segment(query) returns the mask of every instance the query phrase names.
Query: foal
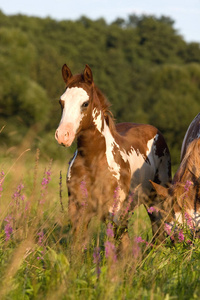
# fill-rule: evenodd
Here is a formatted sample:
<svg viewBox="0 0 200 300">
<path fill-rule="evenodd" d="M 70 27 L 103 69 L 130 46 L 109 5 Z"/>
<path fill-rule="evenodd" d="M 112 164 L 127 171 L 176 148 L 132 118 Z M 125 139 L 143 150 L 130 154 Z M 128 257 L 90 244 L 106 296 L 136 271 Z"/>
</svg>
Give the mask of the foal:
<svg viewBox="0 0 200 300">
<path fill-rule="evenodd" d="M 163 198 L 165 203 L 164 205 L 166 214 L 165 219 L 167 223 L 171 228 L 176 224 L 187 224 L 195 235 L 200 231 L 200 112 L 194 119 L 189 126 L 185 135 L 182 146 L 181 153 L 181 163 L 176 173 L 175 174 L 171 185 L 168 189 L 152 182 L 152 184 L 157 192 L 157 194 Z"/>
<path fill-rule="evenodd" d="M 149 125 L 130 123 L 125 123 L 115 124 L 106 99 L 100 90 L 94 84 L 92 72 L 87 64 L 83 72 L 84 73 L 73 76 L 71 71 L 67 65 L 63 65 L 62 72 L 63 78 L 66 84 L 66 90 L 60 99 L 60 103 L 62 110 L 62 117 L 59 126 L 56 131 L 55 137 L 58 142 L 66 147 L 70 147 L 75 138 L 77 138 L 77 148 L 69 165 L 67 177 L 67 181 L 69 196 L 69 214 L 73 229 L 76 230 L 80 226 L 80 219 L 84 213 L 84 225 L 87 226 L 92 217 L 97 215 L 102 219 L 110 217 L 116 226 L 126 229 L 128 211 L 133 209 L 138 204 L 144 204 L 146 209 L 156 204 L 152 193 L 152 187 L 149 180 L 155 181 L 165 187 L 171 179 L 171 163 L 169 151 L 165 141 L 161 133 L 154 127 Z M 158 229 L 160 224 L 159 217 L 159 213 L 153 212 L 149 214 L 152 223 L 153 233 L 159 235 Z"/>
</svg>

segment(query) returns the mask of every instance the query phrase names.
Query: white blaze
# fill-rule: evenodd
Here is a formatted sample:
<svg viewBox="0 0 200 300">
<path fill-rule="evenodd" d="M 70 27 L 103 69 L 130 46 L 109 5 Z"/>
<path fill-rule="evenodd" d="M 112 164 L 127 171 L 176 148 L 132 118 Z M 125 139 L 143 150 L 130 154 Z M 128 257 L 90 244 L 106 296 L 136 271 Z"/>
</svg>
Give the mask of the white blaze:
<svg viewBox="0 0 200 300">
<path fill-rule="evenodd" d="M 89 100 L 89 96 L 86 91 L 82 88 L 76 87 L 71 87 L 73 88 L 68 88 L 65 92 L 61 97 L 61 100 L 64 101 L 64 107 L 60 124 L 63 123 L 72 123 L 74 126 L 74 133 L 78 129 L 83 116 L 82 112 L 81 111 L 81 105 L 85 102 Z"/>
</svg>

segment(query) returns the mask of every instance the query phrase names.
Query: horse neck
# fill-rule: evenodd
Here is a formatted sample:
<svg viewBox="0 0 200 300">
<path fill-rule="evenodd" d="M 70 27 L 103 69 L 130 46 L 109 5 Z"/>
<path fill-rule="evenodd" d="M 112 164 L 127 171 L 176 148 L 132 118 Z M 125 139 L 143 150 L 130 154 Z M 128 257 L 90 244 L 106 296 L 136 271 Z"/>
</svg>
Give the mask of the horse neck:
<svg viewBox="0 0 200 300">
<path fill-rule="evenodd" d="M 90 126 L 86 129 L 81 132 L 78 138 L 78 150 L 81 150 L 84 156 L 91 155 L 91 152 L 96 156 L 101 154 L 101 150 L 104 155 L 105 153 L 105 147 L 109 152 L 109 144 L 115 143 L 115 139 L 118 134 L 113 120 L 108 109 L 108 105 L 105 98 L 100 91 L 96 88 L 94 88 L 93 97 L 93 105 L 91 115 L 92 113 L 92 121 Z"/>
</svg>

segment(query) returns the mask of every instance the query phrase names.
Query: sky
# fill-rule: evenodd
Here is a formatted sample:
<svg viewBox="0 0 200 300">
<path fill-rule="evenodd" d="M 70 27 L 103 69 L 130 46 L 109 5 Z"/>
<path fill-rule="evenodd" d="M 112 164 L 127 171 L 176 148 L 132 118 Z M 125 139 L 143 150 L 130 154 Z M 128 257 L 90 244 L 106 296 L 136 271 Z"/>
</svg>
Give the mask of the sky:
<svg viewBox="0 0 200 300">
<path fill-rule="evenodd" d="M 182 35 L 185 41 L 190 42 L 200 42 L 200 0 L 0 0 L 0 10 L 2 10 L 4 14 L 8 15 L 17 14 L 24 14 L 30 16 L 37 16 L 42 18 L 46 17 L 50 17 L 57 20 L 77 20 L 83 15 L 93 20 L 95 20 L 102 17 L 109 23 L 117 19 L 118 17 L 126 19 L 131 14 L 142 15 L 140 14 L 153 15 L 159 17 L 163 15 L 171 17 L 175 22 L 174 27 L 180 35 Z"/>
</svg>

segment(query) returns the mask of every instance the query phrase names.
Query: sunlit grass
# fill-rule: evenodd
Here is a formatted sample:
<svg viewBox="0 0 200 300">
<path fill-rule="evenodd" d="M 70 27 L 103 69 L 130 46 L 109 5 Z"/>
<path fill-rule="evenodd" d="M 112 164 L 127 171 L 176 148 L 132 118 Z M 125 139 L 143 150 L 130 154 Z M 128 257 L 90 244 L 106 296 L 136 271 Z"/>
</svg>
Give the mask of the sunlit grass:
<svg viewBox="0 0 200 300">
<path fill-rule="evenodd" d="M 189 244 L 185 241 L 172 244 L 169 237 L 163 244 L 155 246 L 151 245 L 152 233 L 149 218 L 143 206 L 139 207 L 130 218 L 129 225 L 130 246 L 127 252 L 117 256 L 118 243 L 113 239 L 112 228 L 109 222 L 100 223 L 94 218 L 89 226 L 87 242 L 80 238 L 77 242 L 71 237 L 67 207 L 67 191 L 66 182 L 67 162 L 63 164 L 50 160 L 43 161 L 40 157 L 39 150 L 34 154 L 27 150 L 18 158 L 9 159 L 5 157 L 0 159 L 0 171 L 4 172 L 5 177 L 2 186 L 0 201 L 1 220 L 0 241 L 0 270 L 1 278 L 0 299 L 194 299 L 198 299 L 200 294 L 200 259 L 200 243 L 197 238 Z"/>
</svg>

